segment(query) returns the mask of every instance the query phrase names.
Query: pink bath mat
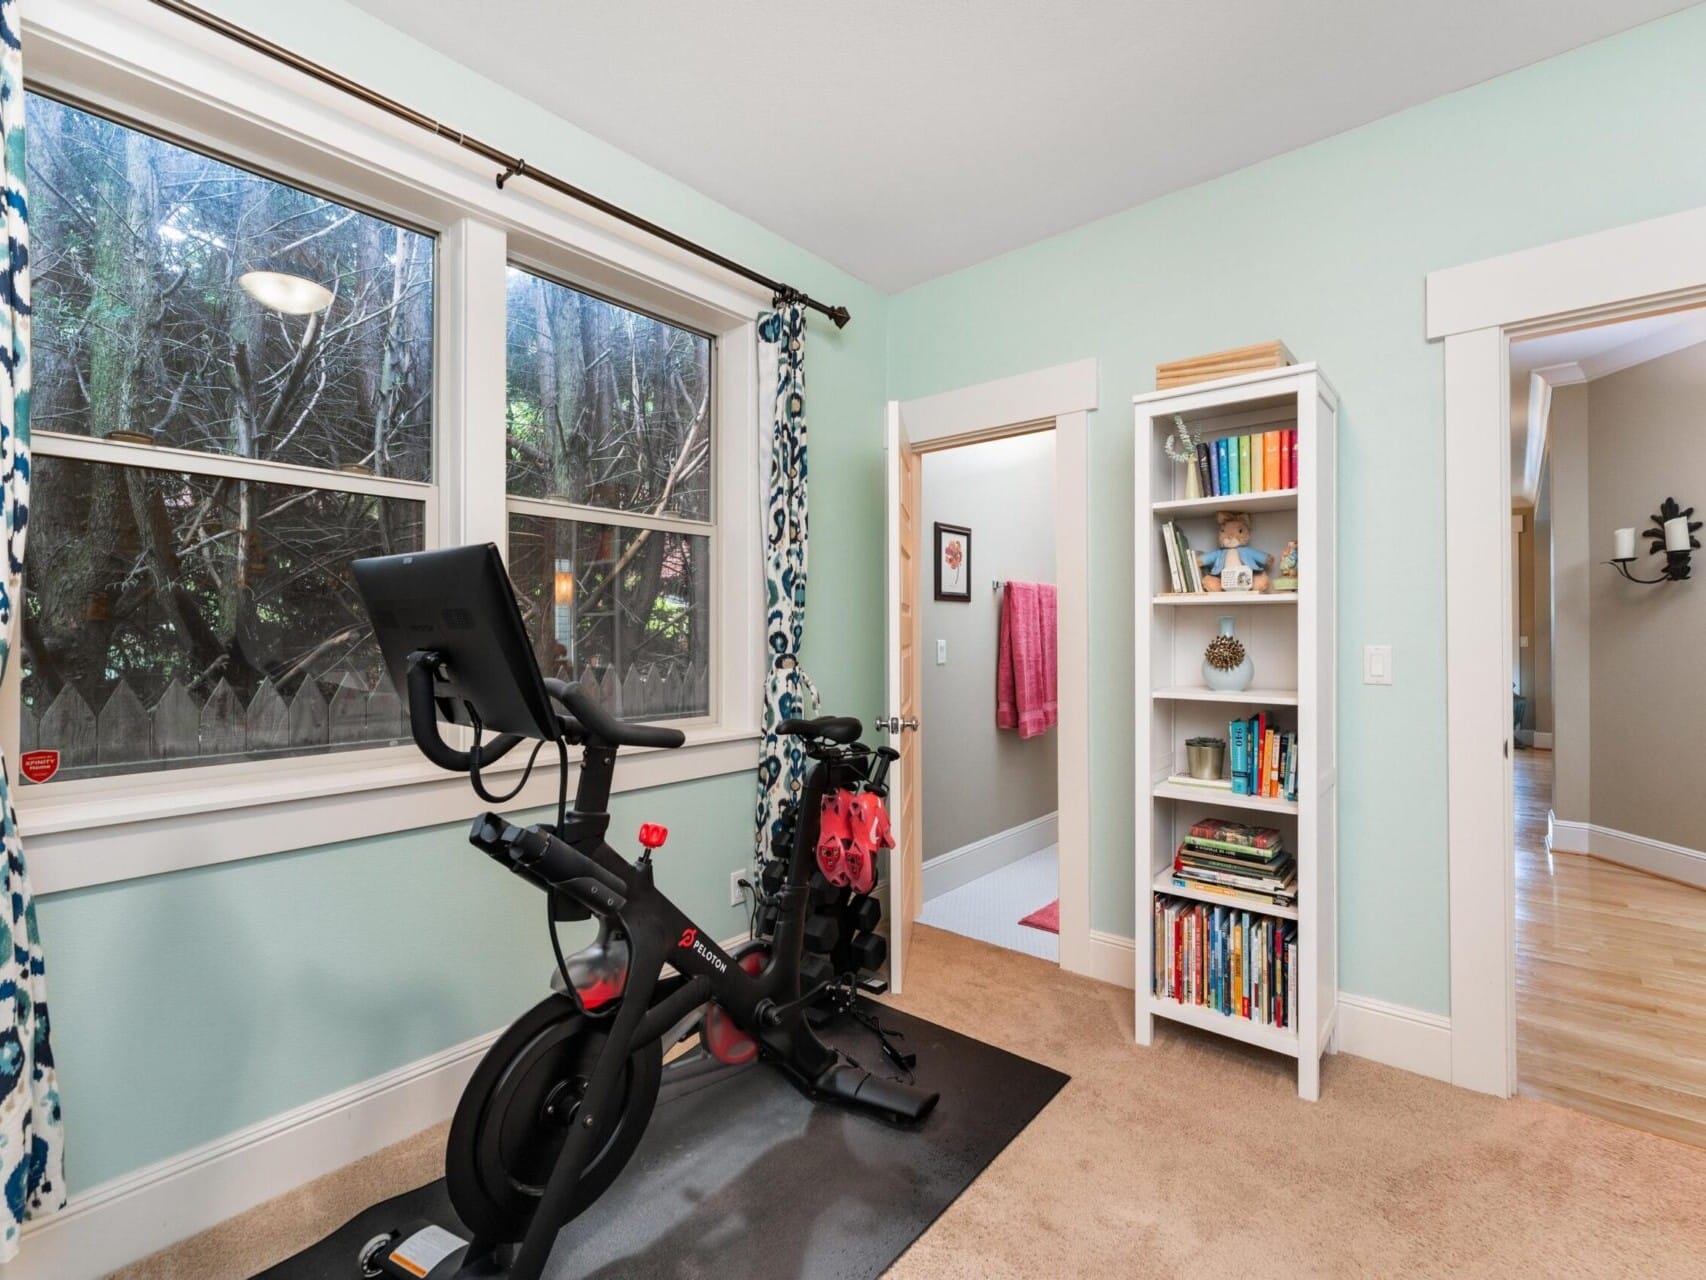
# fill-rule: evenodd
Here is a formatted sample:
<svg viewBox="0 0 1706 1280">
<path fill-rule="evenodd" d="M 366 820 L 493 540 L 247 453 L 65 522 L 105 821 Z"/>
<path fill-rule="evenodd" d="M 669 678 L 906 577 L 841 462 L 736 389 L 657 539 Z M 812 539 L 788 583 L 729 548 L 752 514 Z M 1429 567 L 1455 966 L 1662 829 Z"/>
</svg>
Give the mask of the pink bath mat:
<svg viewBox="0 0 1706 1280">
<path fill-rule="evenodd" d="M 1060 904 L 1058 898 L 1056 900 L 1024 917 L 1019 921 L 1020 925 L 1059 935 L 1059 916 Z"/>
</svg>

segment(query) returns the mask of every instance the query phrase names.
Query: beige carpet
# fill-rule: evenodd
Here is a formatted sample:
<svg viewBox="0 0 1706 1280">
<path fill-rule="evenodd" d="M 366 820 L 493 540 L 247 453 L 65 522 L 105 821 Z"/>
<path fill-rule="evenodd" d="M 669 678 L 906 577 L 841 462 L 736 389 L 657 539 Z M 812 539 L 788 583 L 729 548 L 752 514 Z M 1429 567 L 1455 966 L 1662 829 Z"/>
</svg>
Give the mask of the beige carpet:
<svg viewBox="0 0 1706 1280">
<path fill-rule="evenodd" d="M 894 1277 L 1087 1276 L 1706 1276 L 1706 1152 L 1528 1098 L 1501 1102 L 1344 1055 L 1327 1061 L 1320 1103 L 1298 1102 L 1289 1062 L 1186 1029 L 1163 1026 L 1148 1051 L 1133 1046 L 1131 993 L 1061 973 L 1052 965 L 920 926 L 916 932 L 904 1009 L 1071 1073 L 1072 1082 L 894 1267 Z M 281 1258 L 332 1230 L 360 1207 L 435 1176 L 442 1135 L 437 1129 L 284 1197 L 120 1273 L 150 1280 L 220 1280 Z"/>
</svg>

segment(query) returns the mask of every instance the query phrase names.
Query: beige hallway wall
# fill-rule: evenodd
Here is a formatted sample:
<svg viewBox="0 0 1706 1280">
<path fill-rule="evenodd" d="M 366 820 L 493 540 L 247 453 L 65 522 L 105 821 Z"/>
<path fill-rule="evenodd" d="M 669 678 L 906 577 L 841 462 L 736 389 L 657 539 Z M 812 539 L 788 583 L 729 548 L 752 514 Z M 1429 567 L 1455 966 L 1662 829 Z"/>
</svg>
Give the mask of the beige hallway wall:
<svg viewBox="0 0 1706 1280">
<path fill-rule="evenodd" d="M 1057 736 L 1054 730 L 1022 742 L 1015 731 L 995 729 L 995 670 L 1000 600 L 992 579 L 1054 582 L 1054 433 L 1049 431 L 924 454 L 922 479 L 920 651 L 924 758 L 924 856 L 928 860 L 1051 813 L 1057 808 Z M 941 602 L 934 600 L 934 525 L 937 521 L 971 528 L 970 602 Z M 947 663 L 937 665 L 937 641 L 946 642 Z"/>
<path fill-rule="evenodd" d="M 1699 759 L 1700 725 L 1706 714 L 1706 667 L 1700 660 L 1701 637 L 1706 637 L 1706 576 L 1679 584 L 1635 585 L 1597 564 L 1591 577 L 1590 630 L 1592 820 L 1595 825 L 1693 849 L 1706 851 L 1706 803 L 1701 802 Z M 1686 506 L 1706 503 L 1706 347 L 1703 343 L 1588 383 L 1590 516 L 1589 547 L 1600 561 L 1608 558 L 1614 528 L 1633 525 L 1640 534 L 1667 495 Z M 1647 539 L 1638 540 L 1636 574 L 1653 577 L 1663 558 L 1647 555 Z"/>
</svg>

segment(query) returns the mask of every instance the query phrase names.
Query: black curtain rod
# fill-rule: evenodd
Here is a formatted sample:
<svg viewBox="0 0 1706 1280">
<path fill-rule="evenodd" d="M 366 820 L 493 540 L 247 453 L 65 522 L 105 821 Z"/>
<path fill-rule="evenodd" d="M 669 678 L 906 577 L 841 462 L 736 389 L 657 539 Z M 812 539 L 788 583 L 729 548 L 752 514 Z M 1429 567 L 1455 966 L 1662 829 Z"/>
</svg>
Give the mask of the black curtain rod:
<svg viewBox="0 0 1706 1280">
<path fill-rule="evenodd" d="M 180 0 L 152 0 L 152 3 L 404 121 L 447 140 L 501 167 L 495 181 L 501 190 L 510 179 L 523 177 L 770 290 L 776 302 L 797 302 L 828 317 L 841 329 L 851 318 L 847 308 L 825 304 L 799 290 L 740 263 L 543 170 L 533 168 L 525 160 L 465 134 L 200 7 Z"/>
</svg>

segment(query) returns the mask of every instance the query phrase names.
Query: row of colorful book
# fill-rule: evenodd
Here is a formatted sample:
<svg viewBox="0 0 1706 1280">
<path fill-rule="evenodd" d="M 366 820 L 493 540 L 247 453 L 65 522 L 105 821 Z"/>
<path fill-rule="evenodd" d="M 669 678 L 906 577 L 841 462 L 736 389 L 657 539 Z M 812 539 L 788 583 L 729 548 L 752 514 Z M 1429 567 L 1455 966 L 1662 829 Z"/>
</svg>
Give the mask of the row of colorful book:
<svg viewBox="0 0 1706 1280">
<path fill-rule="evenodd" d="M 1157 895 L 1153 904 L 1154 995 L 1270 1026 L 1296 1026 L 1297 924 L 1241 910 Z"/>
<path fill-rule="evenodd" d="M 1298 745 L 1296 732 L 1279 729 L 1270 723 L 1266 711 L 1255 716 L 1230 722 L 1227 754 L 1233 793 L 1296 801 L 1298 794 Z"/>
<path fill-rule="evenodd" d="M 1171 521 L 1166 521 L 1162 527 L 1161 534 L 1173 593 L 1202 593 L 1204 589 L 1200 563 L 1183 532 Z"/>
<path fill-rule="evenodd" d="M 1216 819 L 1205 819 L 1194 824 L 1176 850 L 1172 877 L 1174 886 L 1227 897 L 1254 897 L 1279 906 L 1295 906 L 1297 899 L 1296 865 L 1278 830 Z"/>
<path fill-rule="evenodd" d="M 1224 437 L 1198 444 L 1196 463 L 1200 488 L 1204 496 L 1232 496 L 1298 488 L 1298 449 L 1296 428 L 1286 428 L 1236 437 Z"/>
</svg>

